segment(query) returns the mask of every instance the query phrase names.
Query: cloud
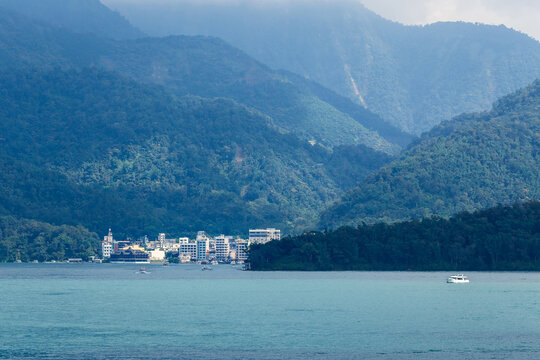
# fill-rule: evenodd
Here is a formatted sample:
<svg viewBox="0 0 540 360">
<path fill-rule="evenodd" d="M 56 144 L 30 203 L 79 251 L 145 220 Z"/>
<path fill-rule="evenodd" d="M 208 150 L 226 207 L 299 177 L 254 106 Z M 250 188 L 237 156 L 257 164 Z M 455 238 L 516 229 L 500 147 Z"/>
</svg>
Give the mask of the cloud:
<svg viewBox="0 0 540 360">
<path fill-rule="evenodd" d="M 507 26 L 526 33 L 540 41 L 540 1 L 536 0 L 418 0 L 360 0 L 365 6 L 382 16 L 406 24 L 426 24 L 441 21 L 458 21 L 475 22 L 498 25 L 503 24 Z"/>
<path fill-rule="evenodd" d="M 355 0 L 362 3 L 368 8 L 386 18 L 406 24 L 426 24 L 441 21 L 457 21 L 476 22 L 497 25 L 503 24 L 507 26 L 523 32 L 535 38 L 540 41 L 540 0 L 535 0 Z M 329 1 L 331 0 L 100 0 L 113 7 L 120 4 L 124 5 L 128 4 L 163 5 L 185 2 L 210 4 L 214 3 L 221 4 L 227 3 L 237 5 L 245 3 L 255 4 L 272 3 Z"/>
</svg>

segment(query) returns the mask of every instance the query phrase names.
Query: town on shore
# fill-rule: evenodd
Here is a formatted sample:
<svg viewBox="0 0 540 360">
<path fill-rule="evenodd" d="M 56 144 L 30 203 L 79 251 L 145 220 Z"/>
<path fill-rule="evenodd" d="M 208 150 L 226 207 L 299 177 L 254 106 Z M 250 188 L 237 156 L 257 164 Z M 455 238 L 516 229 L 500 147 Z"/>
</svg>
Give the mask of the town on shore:
<svg viewBox="0 0 540 360">
<path fill-rule="evenodd" d="M 186 237 L 174 238 L 167 238 L 166 233 L 160 233 L 155 240 L 149 241 L 147 236 L 135 241 L 129 239 L 118 241 L 114 239 L 111 229 L 101 242 L 102 258 L 93 260 L 99 262 L 104 261 L 114 263 L 146 263 L 157 262 L 165 263 L 169 262 L 180 263 L 221 263 L 242 264 L 247 260 L 250 244 L 263 244 L 275 240 L 281 240 L 281 230 L 270 228 L 265 229 L 250 229 L 248 239 L 243 239 L 238 236 L 228 236 L 222 234 L 218 236 L 210 236 L 204 231 L 199 231 L 194 239 Z"/>
</svg>

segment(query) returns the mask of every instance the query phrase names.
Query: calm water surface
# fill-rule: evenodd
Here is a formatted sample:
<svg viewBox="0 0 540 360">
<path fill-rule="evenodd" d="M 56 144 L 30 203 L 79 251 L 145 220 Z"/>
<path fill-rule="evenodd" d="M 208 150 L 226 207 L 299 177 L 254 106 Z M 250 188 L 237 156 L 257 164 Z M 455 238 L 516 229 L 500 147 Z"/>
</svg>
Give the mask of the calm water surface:
<svg viewBox="0 0 540 360">
<path fill-rule="evenodd" d="M 9 359 L 277 359 L 540 359 L 540 273 L 468 273 L 471 283 L 467 285 L 446 284 L 447 272 L 339 272 L 317 273 L 287 272 L 244 272 L 228 265 L 214 266 L 214 271 L 202 271 L 195 265 L 146 266 L 150 274 L 138 274 L 139 265 L 81 264 L 0 264 L 0 358 Z"/>
</svg>

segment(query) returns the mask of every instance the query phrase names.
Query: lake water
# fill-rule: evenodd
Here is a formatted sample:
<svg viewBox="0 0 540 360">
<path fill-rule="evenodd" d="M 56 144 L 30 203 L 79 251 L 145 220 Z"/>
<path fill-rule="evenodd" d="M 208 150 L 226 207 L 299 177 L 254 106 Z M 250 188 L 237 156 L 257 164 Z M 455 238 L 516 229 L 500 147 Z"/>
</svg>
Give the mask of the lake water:
<svg viewBox="0 0 540 360">
<path fill-rule="evenodd" d="M 146 266 L 150 274 L 138 274 L 139 265 L 89 264 L 0 264 L 0 358 L 21 359 L 328 359 L 540 359 L 540 273 L 468 273 L 471 283 L 467 285 L 446 284 L 445 279 L 452 274 L 440 272 L 245 272 L 228 265 L 213 266 L 214 271 L 203 271 L 196 265 Z"/>
</svg>

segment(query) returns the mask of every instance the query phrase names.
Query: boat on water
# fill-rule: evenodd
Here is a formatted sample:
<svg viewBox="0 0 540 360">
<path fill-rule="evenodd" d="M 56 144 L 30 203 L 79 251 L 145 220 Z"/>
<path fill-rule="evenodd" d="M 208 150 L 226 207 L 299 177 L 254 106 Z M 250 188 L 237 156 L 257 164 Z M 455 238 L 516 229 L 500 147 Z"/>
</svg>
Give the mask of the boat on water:
<svg viewBox="0 0 540 360">
<path fill-rule="evenodd" d="M 145 267 L 141 267 L 137 273 L 142 274 L 150 274 L 149 270 L 148 272 L 147 269 Z"/>
<path fill-rule="evenodd" d="M 465 283 L 469 283 L 469 279 L 463 274 L 456 274 L 458 275 L 454 275 L 450 276 L 447 280 L 447 283 L 461 283 L 461 284 Z"/>
<path fill-rule="evenodd" d="M 211 266 L 205 265 L 204 264 L 201 268 L 202 271 L 213 270 Z"/>
</svg>

